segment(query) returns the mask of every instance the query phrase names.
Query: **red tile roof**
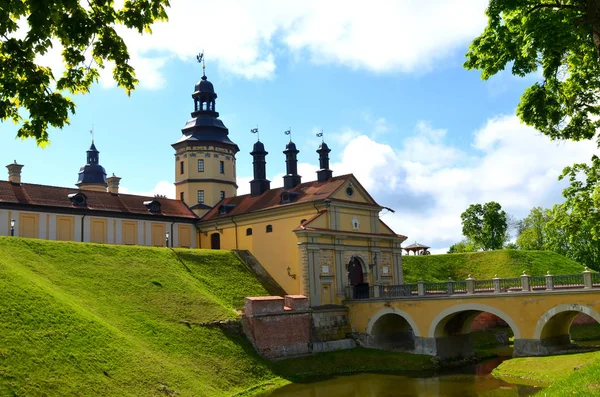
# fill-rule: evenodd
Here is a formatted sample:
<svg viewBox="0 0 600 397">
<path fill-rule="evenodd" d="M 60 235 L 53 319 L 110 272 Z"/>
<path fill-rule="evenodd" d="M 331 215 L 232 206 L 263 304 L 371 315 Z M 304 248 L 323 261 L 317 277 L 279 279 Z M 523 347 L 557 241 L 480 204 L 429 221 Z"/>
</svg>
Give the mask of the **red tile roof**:
<svg viewBox="0 0 600 397">
<path fill-rule="evenodd" d="M 350 174 L 334 177 L 324 182 L 313 181 L 300 184 L 292 189 L 277 188 L 268 190 L 259 196 L 244 195 L 226 198 L 217 205 L 204 216 L 202 220 L 210 220 L 219 217 L 219 205 L 235 205 L 227 214 L 227 216 L 238 215 L 278 207 L 282 207 L 321 200 L 327 199 L 340 187 L 349 179 L 354 177 Z M 285 191 L 299 194 L 293 202 L 286 204 L 281 204 L 281 194 Z"/>
<path fill-rule="evenodd" d="M 186 204 L 178 200 L 123 194 L 116 195 L 106 192 L 82 191 L 76 188 L 69 188 L 32 184 L 15 185 L 7 181 L 0 181 L 0 207 L 7 205 L 34 207 L 39 206 L 41 211 L 47 211 L 51 208 L 80 212 L 98 211 L 119 214 L 130 217 L 142 216 L 149 217 L 173 217 L 193 219 L 197 219 L 196 215 L 188 208 Z M 87 207 L 77 207 L 73 206 L 68 196 L 69 194 L 82 192 L 87 198 Z M 144 201 L 158 200 L 161 205 L 161 213 L 150 213 L 144 203 Z"/>
</svg>

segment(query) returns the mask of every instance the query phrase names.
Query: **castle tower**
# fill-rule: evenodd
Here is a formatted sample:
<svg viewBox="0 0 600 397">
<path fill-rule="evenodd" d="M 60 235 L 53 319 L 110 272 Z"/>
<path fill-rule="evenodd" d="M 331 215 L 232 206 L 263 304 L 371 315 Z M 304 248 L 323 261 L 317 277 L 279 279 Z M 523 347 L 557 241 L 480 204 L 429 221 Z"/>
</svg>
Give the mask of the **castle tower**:
<svg viewBox="0 0 600 397">
<path fill-rule="evenodd" d="M 196 84 L 192 97 L 194 101 L 194 110 L 191 114 L 192 118 L 188 121 L 183 129 L 181 138 L 172 145 L 175 150 L 175 174 L 176 198 L 183 201 L 199 216 L 204 215 L 207 211 L 224 198 L 237 195 L 236 172 L 236 161 L 235 156 L 239 149 L 237 145 L 228 138 L 228 130 L 218 117 L 219 113 L 215 109 L 216 95 L 213 85 L 203 72 L 202 80 Z"/>
<path fill-rule="evenodd" d="M 80 168 L 78 180 L 76 184 L 81 190 L 99 191 L 106 192 L 108 184 L 107 185 L 106 173 L 105 169 L 99 164 L 99 152 L 96 148 L 93 140 L 90 148 L 87 152 L 87 164 Z"/>
</svg>

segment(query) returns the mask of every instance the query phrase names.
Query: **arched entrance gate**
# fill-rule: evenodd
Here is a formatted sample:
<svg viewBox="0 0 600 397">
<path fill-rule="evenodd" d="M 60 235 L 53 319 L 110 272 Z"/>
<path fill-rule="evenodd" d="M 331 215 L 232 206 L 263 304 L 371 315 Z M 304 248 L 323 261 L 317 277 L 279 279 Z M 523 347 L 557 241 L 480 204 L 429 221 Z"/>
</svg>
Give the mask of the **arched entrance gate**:
<svg viewBox="0 0 600 397">
<path fill-rule="evenodd" d="M 363 269 L 363 264 L 360 258 L 355 256 L 352 256 L 347 266 L 348 272 L 348 284 L 352 289 L 354 299 L 362 299 L 369 298 L 369 290 L 368 277 L 366 281 L 365 276 Z"/>
</svg>

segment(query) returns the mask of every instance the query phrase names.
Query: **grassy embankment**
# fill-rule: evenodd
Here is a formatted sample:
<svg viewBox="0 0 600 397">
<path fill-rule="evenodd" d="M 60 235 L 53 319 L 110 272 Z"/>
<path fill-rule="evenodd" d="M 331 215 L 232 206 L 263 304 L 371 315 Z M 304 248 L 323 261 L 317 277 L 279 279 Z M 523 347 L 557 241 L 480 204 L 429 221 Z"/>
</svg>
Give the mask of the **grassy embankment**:
<svg viewBox="0 0 600 397">
<path fill-rule="evenodd" d="M 580 273 L 585 269 L 580 264 L 553 252 L 543 251 L 500 250 L 496 251 L 454 254 L 415 256 L 403 256 L 403 263 L 405 282 L 410 283 L 415 283 L 421 278 L 426 281 L 447 281 L 450 276 L 454 280 L 465 280 L 469 274 L 475 279 L 491 279 L 496 275 L 500 277 L 516 277 L 521 275 L 524 270 L 528 275 L 543 276 L 549 269 L 553 275 L 573 274 Z"/>
<path fill-rule="evenodd" d="M 244 338 L 207 324 L 215 321 L 240 318 L 238 309 L 243 296 L 262 295 L 267 293 L 249 271 L 231 253 L 223 251 L 181 250 L 55 242 L 0 237 L 0 395 L 117 395 L 121 396 L 154 395 L 213 395 L 250 394 L 292 381 L 344 373 L 413 370 L 426 371 L 435 369 L 436 361 L 426 356 L 358 349 L 270 363 L 258 357 Z M 429 279 L 427 273 L 442 266 L 455 272 L 450 275 L 474 271 L 461 269 L 460 260 L 436 266 L 430 263 L 419 271 L 413 267 L 411 274 Z"/>
<path fill-rule="evenodd" d="M 265 295 L 266 291 L 234 255 L 227 251 L 179 250 L 57 242 L 0 237 L 0 395 L 115 395 L 124 396 L 179 395 L 183 396 L 230 395 L 250 390 L 254 392 L 286 383 L 290 380 L 303 380 L 311 377 L 363 371 L 433 370 L 436 365 L 429 357 L 362 349 L 270 363 L 258 357 L 246 339 L 206 323 L 240 318 L 237 309 L 245 296 Z"/>
</svg>

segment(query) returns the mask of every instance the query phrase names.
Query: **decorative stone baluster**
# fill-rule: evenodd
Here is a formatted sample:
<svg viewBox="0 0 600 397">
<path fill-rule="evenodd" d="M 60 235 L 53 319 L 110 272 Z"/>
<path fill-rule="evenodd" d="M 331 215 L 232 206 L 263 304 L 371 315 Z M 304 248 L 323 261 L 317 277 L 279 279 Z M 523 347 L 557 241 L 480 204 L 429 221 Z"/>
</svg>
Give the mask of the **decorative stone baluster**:
<svg viewBox="0 0 600 397">
<path fill-rule="evenodd" d="M 466 284 L 467 294 L 474 294 L 475 290 L 475 281 L 471 276 L 471 274 L 469 274 L 467 279 L 466 280 Z"/>
<path fill-rule="evenodd" d="M 531 291 L 530 284 L 530 276 L 526 274 L 526 271 L 524 270 L 522 275 L 521 276 L 521 283 L 522 291 L 525 292 L 529 292 Z"/>
<path fill-rule="evenodd" d="M 550 271 L 547 271 L 546 278 L 546 290 L 554 290 L 554 286 L 553 277 L 550 273 Z"/>
<path fill-rule="evenodd" d="M 374 285 L 373 288 L 373 297 L 375 298 L 379 298 L 381 295 L 380 290 L 382 286 L 380 285 Z"/>
<path fill-rule="evenodd" d="M 454 282 L 450 276 L 447 283 L 448 287 L 448 294 L 450 295 L 454 294 Z"/>
<path fill-rule="evenodd" d="M 592 273 L 586 265 L 584 272 L 583 273 L 584 285 L 584 289 L 592 289 L 593 287 L 592 277 Z"/>
<path fill-rule="evenodd" d="M 500 279 L 497 274 L 496 274 L 493 279 L 494 293 L 501 293 L 501 286 Z"/>
<path fill-rule="evenodd" d="M 423 279 L 419 279 L 418 284 L 418 295 L 420 296 L 424 296 L 425 294 L 425 288 Z"/>
</svg>

